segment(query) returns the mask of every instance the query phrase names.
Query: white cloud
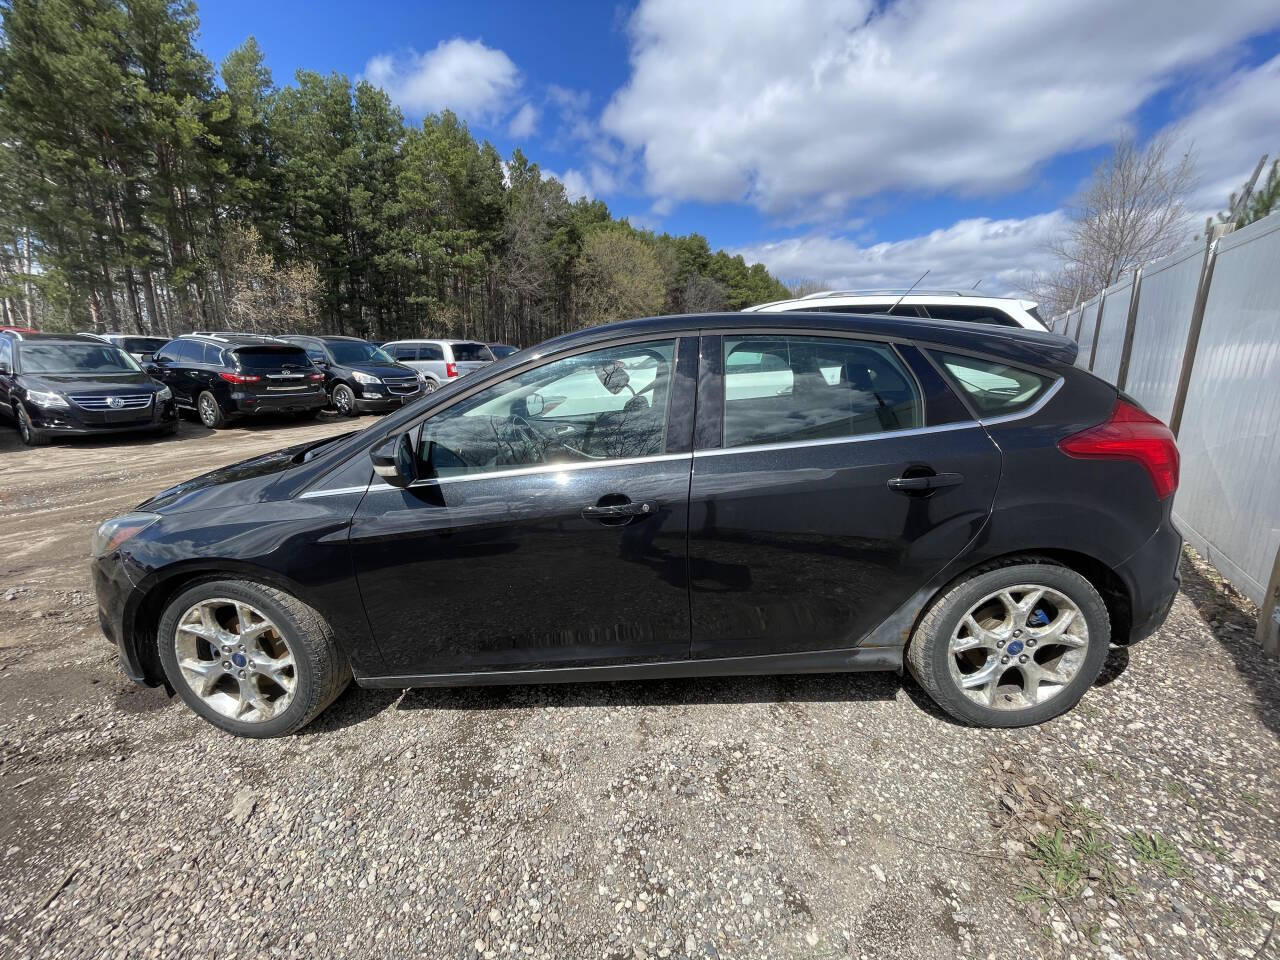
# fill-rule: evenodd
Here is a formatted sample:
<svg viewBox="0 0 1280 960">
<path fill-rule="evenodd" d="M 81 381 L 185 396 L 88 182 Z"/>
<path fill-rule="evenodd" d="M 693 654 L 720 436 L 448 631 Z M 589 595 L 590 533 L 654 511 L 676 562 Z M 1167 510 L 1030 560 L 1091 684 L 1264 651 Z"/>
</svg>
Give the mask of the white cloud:
<svg viewBox="0 0 1280 960">
<path fill-rule="evenodd" d="M 1201 4 L 1152 0 L 1040 0 L 1031 4 L 994 4 L 986 0 L 919 0 L 883 6 L 876 0 L 813 0 L 787 5 L 768 0 L 739 0 L 731 17 L 718 5 L 669 0 L 643 0 L 632 19 L 632 76 L 603 112 L 602 127 L 642 158 L 646 188 L 660 201 L 750 202 L 770 214 L 793 220 L 838 218 L 852 200 L 895 189 L 1002 192 L 1023 187 L 1039 163 L 1057 154 L 1106 142 L 1122 131 L 1140 104 L 1189 69 L 1280 20 L 1275 0 L 1239 0 L 1215 6 L 1210 16 Z"/>
<path fill-rule="evenodd" d="M 380 54 L 368 60 L 363 75 L 364 79 L 384 89 L 392 99 L 409 114 L 420 115 L 451 109 L 466 119 L 487 120 L 506 112 L 520 87 L 520 73 L 506 52 L 486 46 L 482 41 L 455 38 L 440 43 L 432 50 L 422 54 L 411 52 L 405 55 Z"/>
<path fill-rule="evenodd" d="M 571 202 L 582 198 L 589 199 L 594 199 L 595 195 L 587 177 L 577 169 L 570 168 L 561 173 L 548 170 L 543 171 L 544 176 L 559 180 L 564 186 L 566 195 Z"/>
<path fill-rule="evenodd" d="M 1060 210 L 1023 219 L 968 219 L 923 235 L 898 241 L 862 245 L 846 237 L 824 232 L 736 249 L 749 262 L 763 262 L 774 275 L 791 280 L 812 279 L 834 288 L 857 289 L 909 287 L 926 269 L 930 271 L 923 287 L 968 289 L 981 280 L 979 291 L 993 296 L 1017 292 L 1019 280 L 1032 271 L 1050 269 L 1054 259 L 1043 250 L 1047 241 L 1062 230 L 1067 220 Z"/>
<path fill-rule="evenodd" d="M 508 125 L 508 135 L 514 138 L 523 138 L 531 136 L 536 130 L 539 117 L 539 112 L 533 105 L 526 103 L 513 115 Z"/>
<path fill-rule="evenodd" d="M 1199 181 L 1188 206 L 1197 211 L 1214 212 L 1224 209 L 1232 192 L 1238 192 L 1262 155 L 1268 153 L 1273 160 L 1280 154 L 1280 59 L 1280 54 L 1259 66 L 1238 71 L 1200 95 L 1195 108 L 1173 128 L 1179 150 L 1191 149 L 1196 162 Z"/>
</svg>

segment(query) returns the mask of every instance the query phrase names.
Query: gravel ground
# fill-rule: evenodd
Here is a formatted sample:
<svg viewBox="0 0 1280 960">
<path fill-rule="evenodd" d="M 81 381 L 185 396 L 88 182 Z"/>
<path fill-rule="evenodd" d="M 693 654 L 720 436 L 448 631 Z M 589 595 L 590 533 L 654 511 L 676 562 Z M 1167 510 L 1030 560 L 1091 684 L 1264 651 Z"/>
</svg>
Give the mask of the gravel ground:
<svg viewBox="0 0 1280 960">
<path fill-rule="evenodd" d="M 162 692 L 129 686 L 97 631 L 85 549 L 96 522 L 199 470 L 350 425 L 326 420 L 307 426 L 273 421 L 214 434 L 187 423 L 176 442 L 105 441 L 29 452 L 4 432 L 0 441 L 0 956 L 593 958 L 690 957 L 1256 957 L 1280 955 L 1280 785 L 1280 664 L 1262 659 L 1253 643 L 1254 612 L 1194 556 L 1184 561 L 1184 589 L 1164 630 L 1133 650 L 1114 650 L 1102 680 L 1073 714 L 1031 731 L 982 731 L 957 726 L 938 713 L 911 682 L 890 674 L 387 692 L 350 689 L 316 724 L 290 739 L 261 743 L 233 739 L 202 723 Z"/>
</svg>

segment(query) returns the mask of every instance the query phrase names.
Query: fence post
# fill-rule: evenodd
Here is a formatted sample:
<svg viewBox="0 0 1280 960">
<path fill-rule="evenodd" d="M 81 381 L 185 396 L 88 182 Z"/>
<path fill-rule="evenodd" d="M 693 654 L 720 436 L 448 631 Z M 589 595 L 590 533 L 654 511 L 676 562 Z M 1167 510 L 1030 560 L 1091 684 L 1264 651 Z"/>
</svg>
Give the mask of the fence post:
<svg viewBox="0 0 1280 960">
<path fill-rule="evenodd" d="M 1125 387 L 1135 331 L 1137 310 L 1138 310 L 1142 272 L 1142 265 L 1135 268 L 1133 282 L 1124 338 L 1122 344 L 1122 354 L 1116 382 L 1117 389 L 1121 390 Z"/>
<path fill-rule="evenodd" d="M 1194 303 L 1192 316 L 1184 352 L 1183 361 L 1176 389 L 1169 427 L 1176 437 L 1179 432 L 1202 325 L 1217 252 L 1217 241 L 1213 241 L 1206 245 L 1205 257 Z"/>
<path fill-rule="evenodd" d="M 1106 289 L 1099 296 L 1099 300 L 1096 317 L 1094 323 L 1094 330 L 1089 361 L 1087 369 L 1092 372 L 1096 356 L 1096 352 L 1100 330 L 1103 310 L 1107 297 Z"/>
<path fill-rule="evenodd" d="M 1280 548 L 1278 548 L 1270 579 L 1259 614 L 1256 638 L 1265 655 L 1272 657 L 1280 657 Z"/>
</svg>

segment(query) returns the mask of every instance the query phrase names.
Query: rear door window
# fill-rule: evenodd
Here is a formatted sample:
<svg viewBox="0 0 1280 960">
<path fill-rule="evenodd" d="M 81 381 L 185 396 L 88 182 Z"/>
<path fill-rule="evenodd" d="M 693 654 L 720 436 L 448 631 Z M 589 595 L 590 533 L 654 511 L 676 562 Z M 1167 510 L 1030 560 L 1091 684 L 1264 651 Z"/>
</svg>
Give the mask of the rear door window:
<svg viewBox="0 0 1280 960">
<path fill-rule="evenodd" d="M 491 362 L 495 359 L 486 344 L 474 342 L 461 342 L 451 344 L 451 348 L 455 361 L 468 362 Z"/>
<path fill-rule="evenodd" d="M 417 348 L 418 352 L 418 359 L 424 361 L 442 361 L 444 358 L 443 350 L 441 346 L 437 344 L 422 344 Z"/>
<path fill-rule="evenodd" d="M 725 338 L 725 378 L 724 447 L 729 448 L 749 445 L 849 437 L 923 426 L 923 406 L 917 385 L 890 345 L 868 341 L 800 336 L 753 335 Z"/>
<path fill-rule="evenodd" d="M 996 416 L 1019 411 L 1033 404 L 1056 382 L 1054 378 L 999 362 L 960 355 L 938 352 L 934 355 L 942 364 L 970 401 L 980 416 Z"/>
<path fill-rule="evenodd" d="M 202 358 L 202 362 L 207 365 L 216 366 L 221 366 L 223 363 L 223 349 L 215 344 L 204 344 Z"/>
</svg>

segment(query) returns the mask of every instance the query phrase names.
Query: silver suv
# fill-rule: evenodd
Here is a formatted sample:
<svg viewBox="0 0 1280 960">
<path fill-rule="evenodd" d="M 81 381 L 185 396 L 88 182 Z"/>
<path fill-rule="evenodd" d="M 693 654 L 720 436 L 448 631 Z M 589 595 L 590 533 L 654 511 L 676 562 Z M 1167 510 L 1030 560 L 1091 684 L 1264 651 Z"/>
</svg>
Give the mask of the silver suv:
<svg viewBox="0 0 1280 960">
<path fill-rule="evenodd" d="M 382 347 L 383 351 L 390 354 L 393 359 L 418 371 L 423 381 L 425 392 L 430 393 L 454 379 L 475 371 L 493 362 L 495 358 L 487 345 L 478 341 L 441 339 L 408 339 L 385 343 Z"/>
<path fill-rule="evenodd" d="M 892 313 L 897 316 L 918 317 L 1000 325 L 1042 331 L 1047 330 L 1037 312 L 1035 302 L 1011 298 L 975 296 L 970 292 L 947 290 L 864 290 L 860 291 L 825 291 L 794 299 L 767 303 L 746 308 L 743 312 L 816 312 L 870 314 Z"/>
</svg>

